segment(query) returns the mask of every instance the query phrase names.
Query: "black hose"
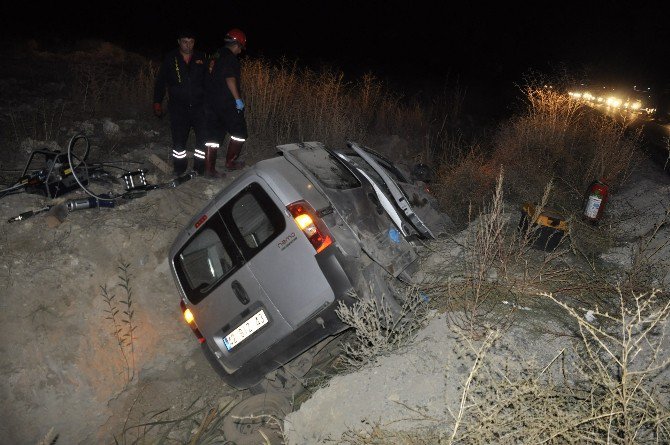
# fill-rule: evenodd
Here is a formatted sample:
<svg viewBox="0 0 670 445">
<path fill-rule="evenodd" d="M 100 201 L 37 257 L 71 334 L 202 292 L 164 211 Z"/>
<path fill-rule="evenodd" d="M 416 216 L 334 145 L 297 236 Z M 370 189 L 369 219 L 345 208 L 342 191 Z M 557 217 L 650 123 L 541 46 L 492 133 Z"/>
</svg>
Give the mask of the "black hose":
<svg viewBox="0 0 670 445">
<path fill-rule="evenodd" d="M 80 187 L 88 195 L 100 201 L 113 201 L 122 196 L 123 195 L 118 195 L 110 197 L 107 197 L 95 194 L 86 188 L 84 184 L 79 179 L 76 174 L 76 169 L 83 164 L 88 176 L 88 168 L 84 161 L 86 159 L 90 150 L 90 144 L 87 137 L 83 134 L 79 133 L 72 137 L 68 145 L 67 153 L 68 163 L 70 166 L 73 177 Z M 72 163 L 72 148 L 78 139 L 84 139 L 86 143 L 86 152 L 82 161 L 78 157 L 74 156 L 80 162 L 75 169 Z"/>
<path fill-rule="evenodd" d="M 18 193 L 23 191 L 24 184 L 19 183 L 14 185 L 3 190 L 0 190 L 0 198 L 4 198 L 4 197 L 9 195 Z"/>
<path fill-rule="evenodd" d="M 175 187 L 184 182 L 196 176 L 196 172 L 195 171 L 187 173 L 168 182 L 157 185 L 145 186 L 143 190 L 129 190 L 122 194 L 118 194 L 110 197 L 109 195 L 103 196 L 97 195 L 93 193 L 85 187 L 76 175 L 75 168 L 72 168 L 72 174 L 75 180 L 84 191 L 90 196 L 101 201 L 113 201 L 119 198 L 126 198 L 130 199 L 136 196 L 139 194 L 145 194 L 147 191 L 162 188 L 170 188 Z M 83 138 L 86 141 L 87 147 L 84 159 L 85 160 L 88 155 L 90 148 L 90 143 L 84 134 L 75 134 L 69 142 L 67 152 L 69 165 L 72 166 L 72 149 L 76 141 Z M 83 164 L 88 174 L 88 168 L 84 161 L 82 160 L 78 166 Z M 109 166 L 111 167 L 120 168 L 115 166 Z"/>
</svg>

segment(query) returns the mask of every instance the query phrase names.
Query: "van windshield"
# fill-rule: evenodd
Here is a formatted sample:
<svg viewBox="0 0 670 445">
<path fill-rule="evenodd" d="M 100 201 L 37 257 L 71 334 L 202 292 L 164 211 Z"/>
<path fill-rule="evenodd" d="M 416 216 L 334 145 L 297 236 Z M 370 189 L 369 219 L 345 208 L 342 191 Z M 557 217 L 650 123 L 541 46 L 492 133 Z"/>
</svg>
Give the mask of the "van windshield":
<svg viewBox="0 0 670 445">
<path fill-rule="evenodd" d="M 303 149 L 292 151 L 291 154 L 297 158 L 325 187 L 342 190 L 350 189 L 360 187 L 361 184 L 355 176 L 338 160 L 325 150 L 319 149 Z"/>
</svg>

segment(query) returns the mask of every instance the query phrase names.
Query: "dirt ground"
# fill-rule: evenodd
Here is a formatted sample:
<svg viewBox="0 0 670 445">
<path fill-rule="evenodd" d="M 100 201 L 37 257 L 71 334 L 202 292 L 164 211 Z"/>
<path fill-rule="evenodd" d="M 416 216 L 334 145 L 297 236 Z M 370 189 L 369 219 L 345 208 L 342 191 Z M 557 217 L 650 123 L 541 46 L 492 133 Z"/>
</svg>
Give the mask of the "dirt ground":
<svg viewBox="0 0 670 445">
<path fill-rule="evenodd" d="M 0 398 L 0 444 L 34 444 L 58 434 L 57 444 L 132 443 L 147 430 L 133 426 L 159 419 L 167 420 L 203 416 L 206 409 L 249 395 L 225 386 L 203 356 L 195 337 L 182 319 L 176 290 L 166 259 L 172 240 L 196 212 L 236 175 L 231 173 L 223 180 L 195 178 L 175 188 L 154 190 L 112 208 L 88 209 L 70 212 L 61 224 L 51 228 L 45 213 L 9 224 L 7 220 L 23 212 L 56 203 L 36 194 L 18 193 L 0 198 L 0 279 L 3 283 L 0 301 Z M 459 374 L 464 368 L 447 346 L 435 348 L 447 336 L 444 320 L 438 317 L 420 335 L 416 344 L 397 356 L 386 357 L 376 365 L 334 380 L 288 418 L 287 429 L 291 444 L 317 443 L 327 437 L 336 438 L 348 428 L 367 426 L 396 415 L 408 417 L 398 406 L 429 406 L 441 409 L 433 372 L 439 374 L 442 386 L 446 363 Z M 631 264 L 635 246 L 651 232 L 670 205 L 670 177 L 653 164 L 643 161 L 624 189 L 617 191 L 610 204 L 608 222 L 620 241 L 600 257 L 618 268 Z M 83 130 L 92 140 L 91 158 L 116 159 L 120 168 L 131 170 L 146 166 L 148 184 L 158 184 L 171 179 L 148 160 L 153 154 L 167 161 L 170 141 L 165 122 L 101 119 L 78 123 L 78 128 L 56 129 L 61 135 Z M 11 151 L 12 164 L 2 163 L 4 187 L 17 177 L 31 150 L 51 145 L 50 141 L 24 138 L 19 143 L 7 144 L 2 150 Z M 543 357 L 555 351 L 538 337 L 528 344 L 515 344 L 515 348 L 542 349 Z M 116 330 L 134 327 L 132 343 L 120 348 Z M 655 252 L 659 265 L 667 264 L 670 254 L 667 244 Z M 122 184 L 92 186 L 99 193 L 124 190 Z M 5 117 L 12 107 L 25 106 L 14 100 L 0 104 Z M 187 420 L 182 430 L 172 433 L 177 441 L 191 433 Z M 655 243 L 670 239 L 667 225 L 661 228 Z M 109 317 L 110 303 L 117 310 L 116 327 Z M 2 86 L 21 86 L 17 79 L 3 79 Z M 85 196 L 79 191 L 65 195 L 60 201 Z M 666 287 L 670 280 L 670 272 L 657 284 Z M 122 312 L 129 309 L 124 301 L 131 301 L 132 318 Z M 133 145 L 132 135 L 140 134 L 142 141 Z M 408 418 L 402 427 L 413 427 Z"/>
<path fill-rule="evenodd" d="M 21 193 L 0 199 L 3 294 L 1 302 L 2 357 L 0 361 L 2 405 L 1 443 L 35 444 L 52 429 L 59 435 L 59 443 L 113 443 L 114 437 L 130 441 L 142 433 L 134 428 L 123 434 L 123 428 L 148 421 L 158 414 L 165 419 L 176 419 L 232 398 L 246 396 L 224 385 L 204 358 L 191 331 L 181 319 L 176 288 L 168 270 L 167 253 L 174 236 L 203 205 L 233 177 L 230 173 L 224 181 L 196 178 L 173 189 L 155 190 L 113 208 L 88 209 L 71 212 L 60 226 L 49 227 L 44 213 L 14 224 L 5 222 L 14 215 L 44 206 L 45 197 Z M 312 443 L 325 434 L 340 434 L 346 427 L 387 417 L 400 406 L 395 400 L 412 405 L 436 403 L 433 381 L 427 378 L 417 379 L 410 371 L 418 362 L 405 363 L 408 355 L 385 358 L 379 366 L 337 379 L 290 417 L 291 443 Z M 670 203 L 670 178 L 646 163 L 625 189 L 611 199 L 612 227 L 626 239 L 603 255 L 604 259 L 622 265 L 631 260 L 633 245 L 649 232 Z M 114 335 L 101 286 L 116 297 L 117 304 L 128 296 L 122 286 L 123 267 L 128 271 L 135 327 L 134 352 L 127 367 Z M 420 340 L 410 357 L 431 358 L 421 365 L 442 373 L 446 362 L 457 368 L 444 346 L 443 353 L 425 354 L 425 349 L 433 343 Z M 446 338 L 445 323 L 433 322 L 419 338 Z M 658 253 L 659 261 L 670 258 L 667 245 Z M 151 153 L 144 149 L 129 156 L 138 159 Z M 387 399 L 388 404 L 371 404 L 375 398 Z M 161 182 L 159 177 L 149 174 L 148 183 Z M 323 422 L 323 410 L 329 413 L 328 422 Z M 667 239 L 667 227 L 658 239 Z M 135 376 L 128 382 L 127 370 Z"/>
<path fill-rule="evenodd" d="M 7 219 L 21 212 L 43 206 L 45 197 L 23 194 L 9 196 L 0 201 L 3 287 L 2 310 L 2 418 L 1 443 L 35 443 L 52 428 L 60 435 L 59 443 L 106 443 L 126 425 L 148 419 L 151 414 L 167 409 L 175 418 L 206 406 L 215 406 L 221 397 L 235 392 L 222 383 L 201 354 L 196 339 L 181 318 L 176 289 L 167 266 L 167 252 L 174 237 L 190 218 L 224 183 L 199 178 L 176 189 L 155 191 L 115 208 L 88 209 L 72 212 L 59 227 L 48 228 L 44 214 L 8 225 Z M 101 287 L 106 285 L 109 295 L 116 294 L 116 306 L 123 310 L 121 300 L 127 297 L 119 276 L 126 265 L 129 276 L 134 326 L 134 357 L 128 357 L 132 381 L 128 385 L 125 362 L 113 333 Z"/>
</svg>

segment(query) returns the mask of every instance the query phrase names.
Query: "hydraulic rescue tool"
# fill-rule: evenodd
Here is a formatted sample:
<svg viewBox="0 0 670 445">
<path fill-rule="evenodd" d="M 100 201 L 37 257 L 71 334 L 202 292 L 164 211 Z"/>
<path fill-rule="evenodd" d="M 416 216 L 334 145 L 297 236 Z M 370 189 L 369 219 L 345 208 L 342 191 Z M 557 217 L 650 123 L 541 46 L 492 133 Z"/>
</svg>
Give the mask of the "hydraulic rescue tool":
<svg viewBox="0 0 670 445">
<path fill-rule="evenodd" d="M 87 157 L 89 152 L 88 146 L 84 156 L 77 165 L 73 166 L 68 162 L 68 154 L 57 151 L 53 151 L 47 148 L 43 149 L 34 150 L 31 154 L 26 164 L 19 182 L 25 183 L 25 192 L 32 193 L 42 194 L 49 198 L 55 198 L 80 187 L 72 172 L 77 169 L 77 175 L 82 183 L 88 184 L 88 174 L 87 169 L 80 167 Z M 31 166 L 37 155 L 43 156 L 45 165 L 42 169 L 29 173 Z"/>
<path fill-rule="evenodd" d="M 69 213 L 76 210 L 91 208 L 112 207 L 124 200 L 132 199 L 146 195 L 147 191 L 163 188 L 173 188 L 195 177 L 197 173 L 193 170 L 162 184 L 148 184 L 146 178 L 147 169 L 138 169 L 134 171 L 127 171 L 118 178 L 124 180 L 125 192 L 117 194 L 96 194 L 87 188 L 88 183 L 97 179 L 109 180 L 111 176 L 101 168 L 106 164 L 87 164 L 86 160 L 90 151 L 90 143 L 84 134 L 77 134 L 71 139 L 66 153 L 46 148 L 33 151 L 18 181 L 12 186 L 0 192 L 0 197 L 22 191 L 41 194 L 52 199 L 79 188 L 89 196 L 83 198 L 71 199 L 61 203 L 27 211 L 8 219 L 8 222 L 22 221 L 44 212 L 49 212 L 49 217 L 62 222 Z M 74 146 L 80 138 L 85 141 L 85 150 L 83 156 L 78 156 L 73 153 Z M 37 170 L 31 170 L 31 166 L 37 154 L 44 157 L 44 167 Z"/>
<path fill-rule="evenodd" d="M 53 205 L 48 205 L 42 208 L 25 212 L 9 219 L 8 222 L 10 223 L 27 219 L 41 213 L 50 211 L 58 213 L 64 213 L 66 214 L 73 211 L 91 208 L 101 208 L 103 207 L 110 208 L 115 206 L 115 200 L 108 200 L 108 195 L 103 195 L 103 201 L 92 197 L 77 199 L 71 199 L 59 204 Z"/>
<path fill-rule="evenodd" d="M 71 139 L 66 153 L 47 149 L 36 150 L 31 154 L 20 178 L 13 186 L 0 192 L 0 197 L 23 190 L 29 193 L 39 193 L 53 199 L 77 188 L 82 189 L 88 196 L 82 198 L 70 199 L 62 203 L 47 205 L 41 208 L 24 212 L 7 220 L 9 222 L 22 221 L 44 212 L 49 212 L 47 219 L 54 220 L 58 223 L 62 222 L 69 213 L 78 210 L 105 207 L 115 207 L 118 203 L 146 195 L 147 191 L 163 188 L 173 188 L 195 177 L 197 173 L 193 171 L 184 174 L 162 184 L 148 184 L 145 174 L 148 170 L 142 169 L 126 172 L 120 176 L 125 185 L 125 192 L 117 194 L 95 194 L 87 188 L 89 181 L 109 176 L 106 172 L 101 170 L 103 164 L 87 165 L 86 159 L 90 150 L 89 140 L 82 134 L 77 134 Z M 86 147 L 83 157 L 76 156 L 72 151 L 75 144 L 79 139 L 84 139 Z M 36 155 L 43 155 L 45 162 L 45 168 L 30 171 L 30 167 Z"/>
</svg>

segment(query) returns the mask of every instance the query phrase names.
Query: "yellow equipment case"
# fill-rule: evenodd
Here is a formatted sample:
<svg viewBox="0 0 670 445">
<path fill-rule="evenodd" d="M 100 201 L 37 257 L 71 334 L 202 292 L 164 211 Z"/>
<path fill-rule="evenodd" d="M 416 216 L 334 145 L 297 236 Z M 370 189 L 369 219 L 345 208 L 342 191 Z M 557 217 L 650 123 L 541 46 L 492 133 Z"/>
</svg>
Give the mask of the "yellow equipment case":
<svg viewBox="0 0 670 445">
<path fill-rule="evenodd" d="M 528 202 L 523 204 L 521 211 L 521 218 L 519 224 L 519 229 L 523 234 L 528 228 L 529 221 L 535 217 L 532 223 L 532 229 L 533 245 L 538 248 L 547 251 L 553 251 L 568 232 L 568 225 L 563 216 L 553 209 L 545 208 L 539 214 L 535 216 L 536 211 L 536 206 Z"/>
</svg>

